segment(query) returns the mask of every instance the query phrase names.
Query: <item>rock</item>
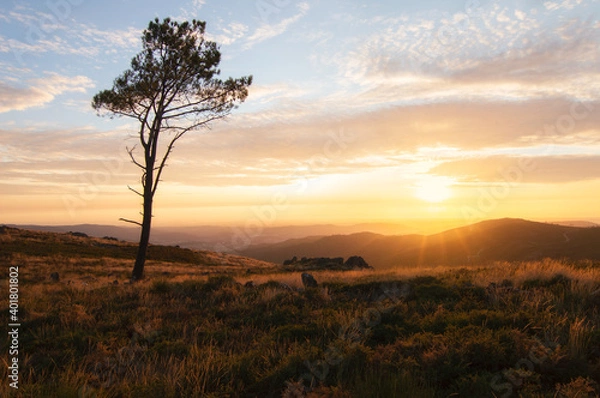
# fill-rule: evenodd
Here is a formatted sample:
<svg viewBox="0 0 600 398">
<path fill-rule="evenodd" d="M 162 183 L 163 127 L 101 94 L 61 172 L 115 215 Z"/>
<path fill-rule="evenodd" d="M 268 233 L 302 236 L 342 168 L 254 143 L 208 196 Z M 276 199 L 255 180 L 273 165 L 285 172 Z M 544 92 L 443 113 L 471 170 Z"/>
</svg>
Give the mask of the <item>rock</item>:
<svg viewBox="0 0 600 398">
<path fill-rule="evenodd" d="M 293 258 L 289 260 L 285 260 L 283 263 L 284 266 L 291 265 L 292 265 L 298 261 L 296 256 L 293 257 Z"/>
<path fill-rule="evenodd" d="M 50 274 L 50 279 L 55 282 L 58 282 L 60 278 L 59 279 L 59 274 L 58 272 L 54 272 Z"/>
<path fill-rule="evenodd" d="M 328 258 L 322 257 L 316 258 L 312 258 L 302 257 L 299 261 L 296 256 L 290 260 L 286 260 L 283 262 L 283 266 L 289 267 L 300 270 L 331 269 L 344 269 L 344 259 L 340 257 L 336 258 Z"/>
<path fill-rule="evenodd" d="M 302 282 L 305 288 L 314 288 L 318 286 L 317 282 L 313 276 L 311 274 L 307 273 L 302 273 L 301 278 L 302 278 Z"/>
<path fill-rule="evenodd" d="M 371 268 L 363 258 L 359 256 L 350 256 L 346 261 L 344 265 L 348 268 L 359 268 L 357 269 Z"/>
<path fill-rule="evenodd" d="M 246 288 L 254 288 L 256 286 L 254 282 L 253 281 L 249 281 L 244 284 L 245 289 Z"/>
</svg>

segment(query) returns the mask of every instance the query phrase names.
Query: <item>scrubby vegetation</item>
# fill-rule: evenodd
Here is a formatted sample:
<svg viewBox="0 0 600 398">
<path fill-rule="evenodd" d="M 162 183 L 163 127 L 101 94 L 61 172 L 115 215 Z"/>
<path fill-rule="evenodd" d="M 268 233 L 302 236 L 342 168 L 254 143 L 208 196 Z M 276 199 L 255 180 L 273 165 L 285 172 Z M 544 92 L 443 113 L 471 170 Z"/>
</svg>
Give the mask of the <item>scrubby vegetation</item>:
<svg viewBox="0 0 600 398">
<path fill-rule="evenodd" d="M 133 284 L 123 283 L 130 267 L 126 260 L 81 258 L 61 255 L 34 256 L 6 254 L 3 266 L 20 266 L 21 384 L 17 395 L 4 381 L 0 390 L 1 396 L 50 397 L 442 397 L 454 396 L 475 397 L 592 397 L 600 394 L 600 265 L 589 262 L 573 264 L 556 261 L 493 264 L 487 267 L 399 270 L 395 272 L 358 271 L 348 272 L 316 271 L 319 288 L 302 289 L 299 274 L 272 271 L 249 275 L 243 267 L 220 274 L 213 264 L 209 275 L 191 271 L 203 265 L 150 263 L 146 280 Z M 57 283 L 47 276 L 61 265 L 63 274 L 75 274 L 77 267 L 92 281 L 62 277 Z M 2 340 L 2 356 L 6 362 L 8 338 Z M 3 365 L 0 377 L 7 381 L 7 369 Z"/>
</svg>

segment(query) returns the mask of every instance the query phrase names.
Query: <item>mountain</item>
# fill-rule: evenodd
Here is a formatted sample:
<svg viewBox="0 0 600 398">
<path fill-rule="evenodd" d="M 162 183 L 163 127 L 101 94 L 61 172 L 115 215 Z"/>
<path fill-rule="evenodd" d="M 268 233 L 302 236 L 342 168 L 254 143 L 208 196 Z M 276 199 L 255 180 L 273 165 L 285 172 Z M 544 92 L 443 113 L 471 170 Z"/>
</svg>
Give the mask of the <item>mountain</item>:
<svg viewBox="0 0 600 398">
<path fill-rule="evenodd" d="M 239 253 L 246 256 L 278 263 L 293 257 L 348 257 L 354 255 L 362 256 L 374 268 L 386 268 L 400 266 L 415 266 L 458 265 L 482 263 L 492 261 L 523 261 L 547 258 L 566 258 L 576 260 L 585 259 L 600 260 L 600 227 L 584 228 L 535 222 L 519 219 L 500 219 L 486 221 L 432 235 L 408 235 L 388 236 L 370 233 L 362 233 L 321 237 L 310 237 L 273 244 L 254 245 Z"/>
<path fill-rule="evenodd" d="M 565 221 L 555 222 L 555 224 L 566 226 L 585 228 L 600 227 L 600 224 L 594 223 L 594 222 L 579 220 L 572 220 L 570 221 Z"/>
<path fill-rule="evenodd" d="M 192 249 L 233 252 L 237 249 L 240 235 L 243 237 L 242 242 L 246 241 L 246 234 L 243 227 L 203 225 L 199 226 L 179 227 L 153 227 L 151 235 L 151 242 L 155 244 L 174 245 Z M 253 244 L 268 244 L 280 242 L 291 239 L 303 238 L 307 236 L 326 236 L 340 234 L 349 234 L 367 231 L 388 235 L 412 233 L 420 230 L 413 226 L 394 223 L 366 223 L 353 225 L 335 225 L 331 224 L 265 227 L 260 234 L 247 239 Z M 77 225 L 47 226 L 39 225 L 7 225 L 11 227 L 32 230 L 62 233 L 73 232 L 80 232 L 95 237 L 113 237 L 124 241 L 135 242 L 139 239 L 139 227 L 129 227 L 91 224 L 79 224 Z"/>
</svg>

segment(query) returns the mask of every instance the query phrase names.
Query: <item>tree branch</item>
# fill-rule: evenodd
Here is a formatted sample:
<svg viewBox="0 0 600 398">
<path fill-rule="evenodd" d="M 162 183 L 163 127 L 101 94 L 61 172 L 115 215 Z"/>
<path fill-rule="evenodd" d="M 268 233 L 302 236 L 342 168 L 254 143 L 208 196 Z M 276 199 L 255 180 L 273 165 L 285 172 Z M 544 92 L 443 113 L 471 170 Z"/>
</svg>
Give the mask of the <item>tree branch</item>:
<svg viewBox="0 0 600 398">
<path fill-rule="evenodd" d="M 143 197 L 143 194 L 133 188 L 128 185 L 127 184 L 127 188 L 131 191 L 135 193 L 141 197 Z"/>
<path fill-rule="evenodd" d="M 119 221 L 122 221 L 128 223 L 134 224 L 139 226 L 142 227 L 142 223 L 136 221 L 123 218 L 119 218 Z"/>
<path fill-rule="evenodd" d="M 136 160 L 133 154 L 133 152 L 135 149 L 135 144 L 134 147 L 130 149 L 127 146 L 126 149 L 133 163 L 137 166 L 142 169 L 145 169 L 145 167 Z"/>
</svg>

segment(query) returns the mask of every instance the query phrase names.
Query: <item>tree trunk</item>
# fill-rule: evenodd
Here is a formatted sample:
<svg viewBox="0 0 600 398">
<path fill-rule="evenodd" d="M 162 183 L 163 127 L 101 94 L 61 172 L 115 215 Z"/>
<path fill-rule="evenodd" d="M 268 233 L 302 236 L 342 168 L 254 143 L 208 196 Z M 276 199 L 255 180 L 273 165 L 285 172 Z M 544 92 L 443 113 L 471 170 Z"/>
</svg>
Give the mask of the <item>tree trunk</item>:
<svg viewBox="0 0 600 398">
<path fill-rule="evenodd" d="M 132 274 L 132 280 L 135 281 L 143 279 L 143 274 L 147 250 L 149 243 L 152 215 L 152 197 L 148 197 L 144 196 L 144 205 L 143 218 L 139 245 L 135 263 Z"/>
<path fill-rule="evenodd" d="M 139 245 L 135 263 L 132 274 L 132 281 L 137 281 L 143 279 L 143 274 L 147 250 L 149 244 L 152 216 L 153 194 L 153 183 L 154 161 L 151 156 L 146 163 L 146 170 L 143 194 L 143 218 Z"/>
</svg>

